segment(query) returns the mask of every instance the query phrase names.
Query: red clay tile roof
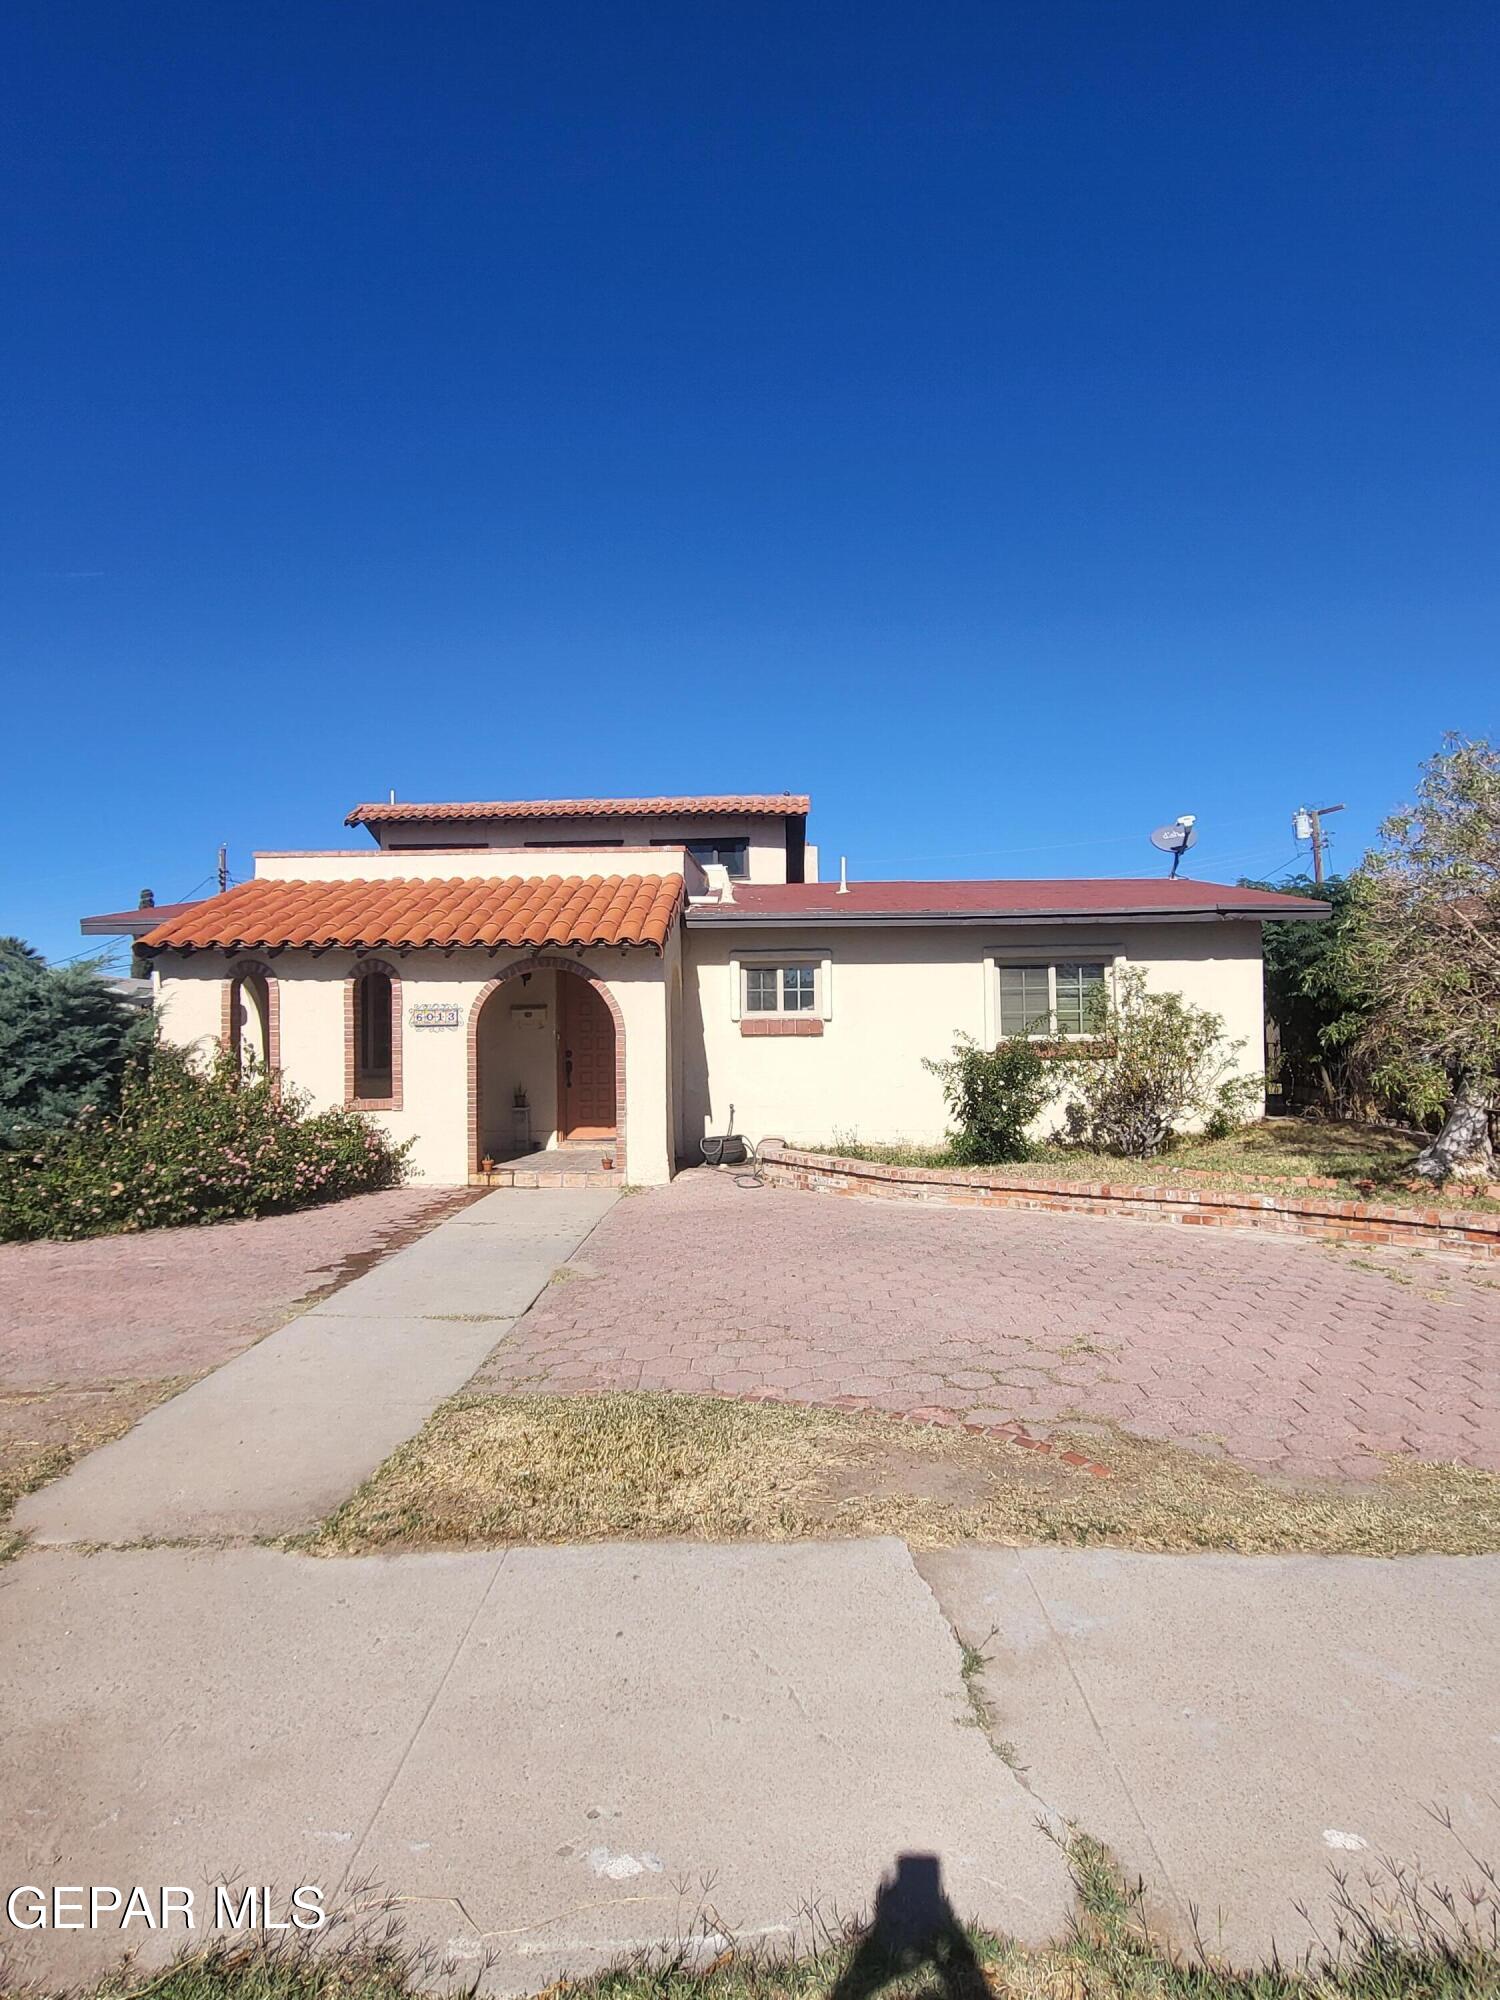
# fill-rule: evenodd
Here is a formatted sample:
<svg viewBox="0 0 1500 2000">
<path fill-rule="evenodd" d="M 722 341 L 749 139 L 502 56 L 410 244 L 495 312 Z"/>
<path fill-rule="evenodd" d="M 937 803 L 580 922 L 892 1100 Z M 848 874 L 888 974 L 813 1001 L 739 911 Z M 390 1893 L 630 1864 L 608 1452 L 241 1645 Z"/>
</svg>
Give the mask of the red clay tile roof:
<svg viewBox="0 0 1500 2000">
<path fill-rule="evenodd" d="M 417 948 L 427 946 L 631 945 L 663 948 L 684 894 L 681 874 L 657 875 L 300 881 L 260 878 L 236 887 L 159 926 L 140 941 L 140 950 L 216 948 L 231 951 L 293 947 Z"/>
<path fill-rule="evenodd" d="M 441 821 L 614 818 L 639 818 L 672 815 L 682 817 L 733 815 L 750 816 L 806 815 L 811 807 L 807 795 L 734 795 L 432 803 L 368 803 L 357 805 L 346 817 L 346 825 Z"/>
<path fill-rule="evenodd" d="M 694 903 L 690 912 L 690 923 L 801 922 L 1040 921 L 1050 917 L 1258 917 L 1266 920 L 1327 917 L 1327 903 L 1255 889 L 1160 877 L 1143 879 L 857 882 L 841 895 L 836 882 L 778 885 L 735 884 L 733 903 Z"/>
</svg>

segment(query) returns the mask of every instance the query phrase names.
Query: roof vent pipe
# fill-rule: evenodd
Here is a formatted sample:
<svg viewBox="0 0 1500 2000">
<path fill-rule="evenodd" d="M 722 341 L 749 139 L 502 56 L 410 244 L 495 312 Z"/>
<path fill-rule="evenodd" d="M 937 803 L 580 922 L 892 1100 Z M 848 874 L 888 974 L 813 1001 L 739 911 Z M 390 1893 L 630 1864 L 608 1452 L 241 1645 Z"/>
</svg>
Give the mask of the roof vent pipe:
<svg viewBox="0 0 1500 2000">
<path fill-rule="evenodd" d="M 396 789 L 393 787 L 389 787 L 389 804 L 396 804 Z"/>
<path fill-rule="evenodd" d="M 840 879 L 837 893 L 842 894 L 849 893 L 847 877 L 847 857 L 840 856 Z"/>
</svg>

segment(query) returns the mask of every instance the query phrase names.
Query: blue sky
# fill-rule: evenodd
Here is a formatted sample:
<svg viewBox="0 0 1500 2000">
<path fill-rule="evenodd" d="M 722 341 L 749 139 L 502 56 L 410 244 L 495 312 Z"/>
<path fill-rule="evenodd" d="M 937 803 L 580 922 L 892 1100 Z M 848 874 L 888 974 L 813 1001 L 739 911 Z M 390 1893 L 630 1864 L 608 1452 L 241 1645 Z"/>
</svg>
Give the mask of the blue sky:
<svg viewBox="0 0 1500 2000">
<path fill-rule="evenodd" d="M 1352 861 L 1444 731 L 1496 728 L 1500 20 L 1492 6 L 1345 4 L 719 4 L 717 0 L 212 5 L 13 0 L 0 23 L 6 288 L 0 608 L 10 740 L 0 845 L 0 926 L 70 955 L 80 914 L 200 885 L 221 839 L 244 875 L 254 847 L 355 844 L 340 820 L 356 799 L 795 788 L 814 793 L 813 836 L 857 876 L 1156 873 L 1149 828 L 1183 810 L 1200 814 L 1199 875 L 1275 872 L 1293 862 L 1292 808 L 1343 799 L 1337 860 Z"/>
</svg>

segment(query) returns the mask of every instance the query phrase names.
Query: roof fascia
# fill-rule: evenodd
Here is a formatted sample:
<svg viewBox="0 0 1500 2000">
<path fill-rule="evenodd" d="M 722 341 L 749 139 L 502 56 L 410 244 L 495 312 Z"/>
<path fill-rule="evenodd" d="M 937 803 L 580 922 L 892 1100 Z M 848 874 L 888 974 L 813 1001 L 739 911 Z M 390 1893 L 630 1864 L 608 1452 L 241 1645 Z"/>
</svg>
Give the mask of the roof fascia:
<svg viewBox="0 0 1500 2000">
<path fill-rule="evenodd" d="M 714 907 L 690 901 L 684 920 L 693 928 L 816 928 L 828 925 L 857 928 L 1018 927 L 1115 924 L 1178 923 L 1324 921 L 1331 910 L 1274 912 L 1240 906 L 1226 906 L 1194 911 L 1178 909 L 1104 910 L 1090 912 L 1030 911 L 1026 912 L 940 911 L 914 913 L 848 913 L 827 910 L 775 913 Z"/>
</svg>

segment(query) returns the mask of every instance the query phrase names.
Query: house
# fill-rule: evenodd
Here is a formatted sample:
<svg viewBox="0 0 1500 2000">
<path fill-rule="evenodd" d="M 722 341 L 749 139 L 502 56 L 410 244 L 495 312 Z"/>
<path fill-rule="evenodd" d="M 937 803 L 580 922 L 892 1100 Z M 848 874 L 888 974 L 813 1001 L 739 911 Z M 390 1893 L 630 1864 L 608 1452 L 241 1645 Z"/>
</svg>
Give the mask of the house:
<svg viewBox="0 0 1500 2000">
<path fill-rule="evenodd" d="M 185 1045 L 229 1044 L 280 1070 L 318 1103 L 359 1106 L 412 1146 L 413 1171 L 436 1183 L 482 1178 L 486 1162 L 538 1151 L 540 1170 L 590 1169 L 639 1183 L 662 1183 L 716 1131 L 799 1139 L 940 1140 L 947 1122 L 938 1085 L 922 1059 L 946 1055 L 960 1030 L 987 1043 L 1047 1016 L 1057 1036 L 1085 1033 L 1091 994 L 1124 963 L 1222 1015 L 1255 1071 L 1263 1048 L 1261 923 L 1327 915 L 1321 902 L 1183 879 L 825 883 L 806 835 L 809 799 L 792 794 L 356 806 L 346 820 L 371 842 L 359 848 L 257 854 L 253 880 L 161 917 L 134 940 L 154 979 L 164 1033 Z"/>
</svg>

